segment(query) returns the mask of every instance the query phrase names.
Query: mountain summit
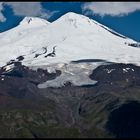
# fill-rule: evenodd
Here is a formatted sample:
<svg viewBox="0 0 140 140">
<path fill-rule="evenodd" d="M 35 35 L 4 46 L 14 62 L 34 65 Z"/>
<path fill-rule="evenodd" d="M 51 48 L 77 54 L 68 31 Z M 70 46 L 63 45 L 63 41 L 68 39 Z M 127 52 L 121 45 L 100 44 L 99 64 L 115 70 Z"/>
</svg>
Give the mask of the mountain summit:
<svg viewBox="0 0 140 140">
<path fill-rule="evenodd" d="M 47 20 L 36 17 L 25 17 L 20 23 L 20 25 L 26 26 L 24 25 L 38 26 L 42 26 L 50 23 L 47 21 Z"/>
</svg>

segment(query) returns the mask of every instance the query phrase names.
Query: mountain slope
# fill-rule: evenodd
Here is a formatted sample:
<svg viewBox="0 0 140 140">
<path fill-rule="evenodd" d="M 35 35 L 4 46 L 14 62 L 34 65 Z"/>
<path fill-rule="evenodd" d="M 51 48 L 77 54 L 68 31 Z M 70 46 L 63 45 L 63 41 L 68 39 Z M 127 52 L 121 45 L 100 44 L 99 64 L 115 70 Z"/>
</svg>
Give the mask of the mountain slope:
<svg viewBox="0 0 140 140">
<path fill-rule="evenodd" d="M 51 23 L 39 18 L 31 18 L 27 17 L 16 27 L 10 30 L 0 34 L 0 46 L 1 44 L 0 54 L 5 54 L 0 56 L 0 66 L 4 65 L 8 61 L 16 58 L 21 55 L 25 55 L 24 56 L 23 64 L 28 66 L 43 65 L 51 64 L 56 63 L 67 63 L 78 60 L 83 59 L 101 59 L 113 62 L 132 63 L 139 65 L 139 59 L 140 49 L 135 47 L 128 46 L 128 44 L 138 43 L 133 40 L 123 36 L 102 25 L 97 22 L 82 15 L 76 14 L 71 12 L 64 15 L 55 21 Z M 49 53 L 53 53 L 55 51 L 54 55 Z"/>
</svg>

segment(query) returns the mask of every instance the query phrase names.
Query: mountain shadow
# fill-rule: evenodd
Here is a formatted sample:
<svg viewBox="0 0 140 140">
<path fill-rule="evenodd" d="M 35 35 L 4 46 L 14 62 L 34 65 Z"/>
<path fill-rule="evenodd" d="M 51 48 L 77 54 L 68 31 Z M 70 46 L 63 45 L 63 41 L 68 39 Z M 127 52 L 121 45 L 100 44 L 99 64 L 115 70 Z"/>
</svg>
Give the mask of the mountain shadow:
<svg viewBox="0 0 140 140">
<path fill-rule="evenodd" d="M 131 101 L 131 102 L 124 104 L 120 107 L 111 112 L 110 117 L 109 115 L 108 121 L 106 126 L 108 130 L 116 136 L 116 138 L 140 138 L 140 103 L 136 101 Z"/>
</svg>

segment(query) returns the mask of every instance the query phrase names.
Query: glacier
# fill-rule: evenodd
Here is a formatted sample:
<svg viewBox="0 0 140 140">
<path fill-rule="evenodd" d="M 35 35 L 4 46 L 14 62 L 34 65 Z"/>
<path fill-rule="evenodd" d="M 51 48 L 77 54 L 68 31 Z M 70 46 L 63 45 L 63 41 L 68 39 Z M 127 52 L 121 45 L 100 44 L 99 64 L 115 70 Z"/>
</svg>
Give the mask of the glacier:
<svg viewBox="0 0 140 140">
<path fill-rule="evenodd" d="M 48 87 L 52 86 L 57 87 L 61 86 L 67 81 L 71 81 L 75 85 L 92 84 L 97 83 L 89 78 L 89 74 L 99 63 L 88 63 L 88 67 L 87 63 L 77 64 L 71 64 L 72 61 L 80 60 L 85 59 L 99 59 L 114 63 L 124 63 L 126 64 L 131 63 L 140 66 L 140 48 L 127 45 L 130 44 L 134 44 L 138 43 L 134 40 L 124 36 L 93 20 L 83 15 L 77 14 L 72 12 L 68 12 L 55 21 L 51 23 L 44 19 L 33 17 L 25 17 L 19 24 L 19 25 L 5 32 L 0 33 L 0 67 L 1 67 L 11 60 L 16 60 L 18 56 L 23 56 L 22 64 L 31 68 L 36 67 L 38 68 L 43 66 L 47 69 L 51 71 L 55 71 L 55 69 L 61 69 L 62 75 L 54 80 L 43 83 L 37 86 L 40 88 Z M 55 55 L 51 55 L 54 49 L 55 46 Z M 44 52 L 44 48 L 46 48 L 46 52 Z M 84 69 L 83 67 L 87 67 L 88 69 Z M 80 68 L 81 71 L 77 72 Z M 67 67 L 64 67 L 66 63 Z M 72 72 L 70 69 L 71 66 Z M 60 67 L 58 66 L 63 65 Z"/>
</svg>

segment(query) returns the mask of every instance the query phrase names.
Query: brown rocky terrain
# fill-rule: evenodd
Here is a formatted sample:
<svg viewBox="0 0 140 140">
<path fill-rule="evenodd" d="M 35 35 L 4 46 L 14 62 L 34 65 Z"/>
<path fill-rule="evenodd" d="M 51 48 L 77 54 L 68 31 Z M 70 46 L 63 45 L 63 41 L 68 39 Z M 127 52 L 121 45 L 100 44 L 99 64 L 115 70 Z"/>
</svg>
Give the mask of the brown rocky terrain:
<svg viewBox="0 0 140 140">
<path fill-rule="evenodd" d="M 37 71 L 32 70 L 25 66 L 20 63 L 16 63 L 14 68 L 10 71 L 6 71 L 3 66 L 0 70 L 0 137 L 3 138 L 27 138 L 29 137 L 38 138 L 105 138 L 111 137 L 120 138 L 136 138 L 140 137 L 140 124 L 139 116 L 140 112 L 140 67 L 130 64 L 117 64 L 103 65 L 98 67 L 94 70 L 90 76 L 91 79 L 99 81 L 98 83 L 92 86 L 86 86 L 80 87 L 73 86 L 68 83 L 63 87 L 59 88 L 51 88 L 41 89 L 37 88 L 37 85 L 47 80 L 54 79 L 61 74 L 60 70 L 55 73 L 48 73 L 47 70 L 38 69 Z"/>
</svg>

